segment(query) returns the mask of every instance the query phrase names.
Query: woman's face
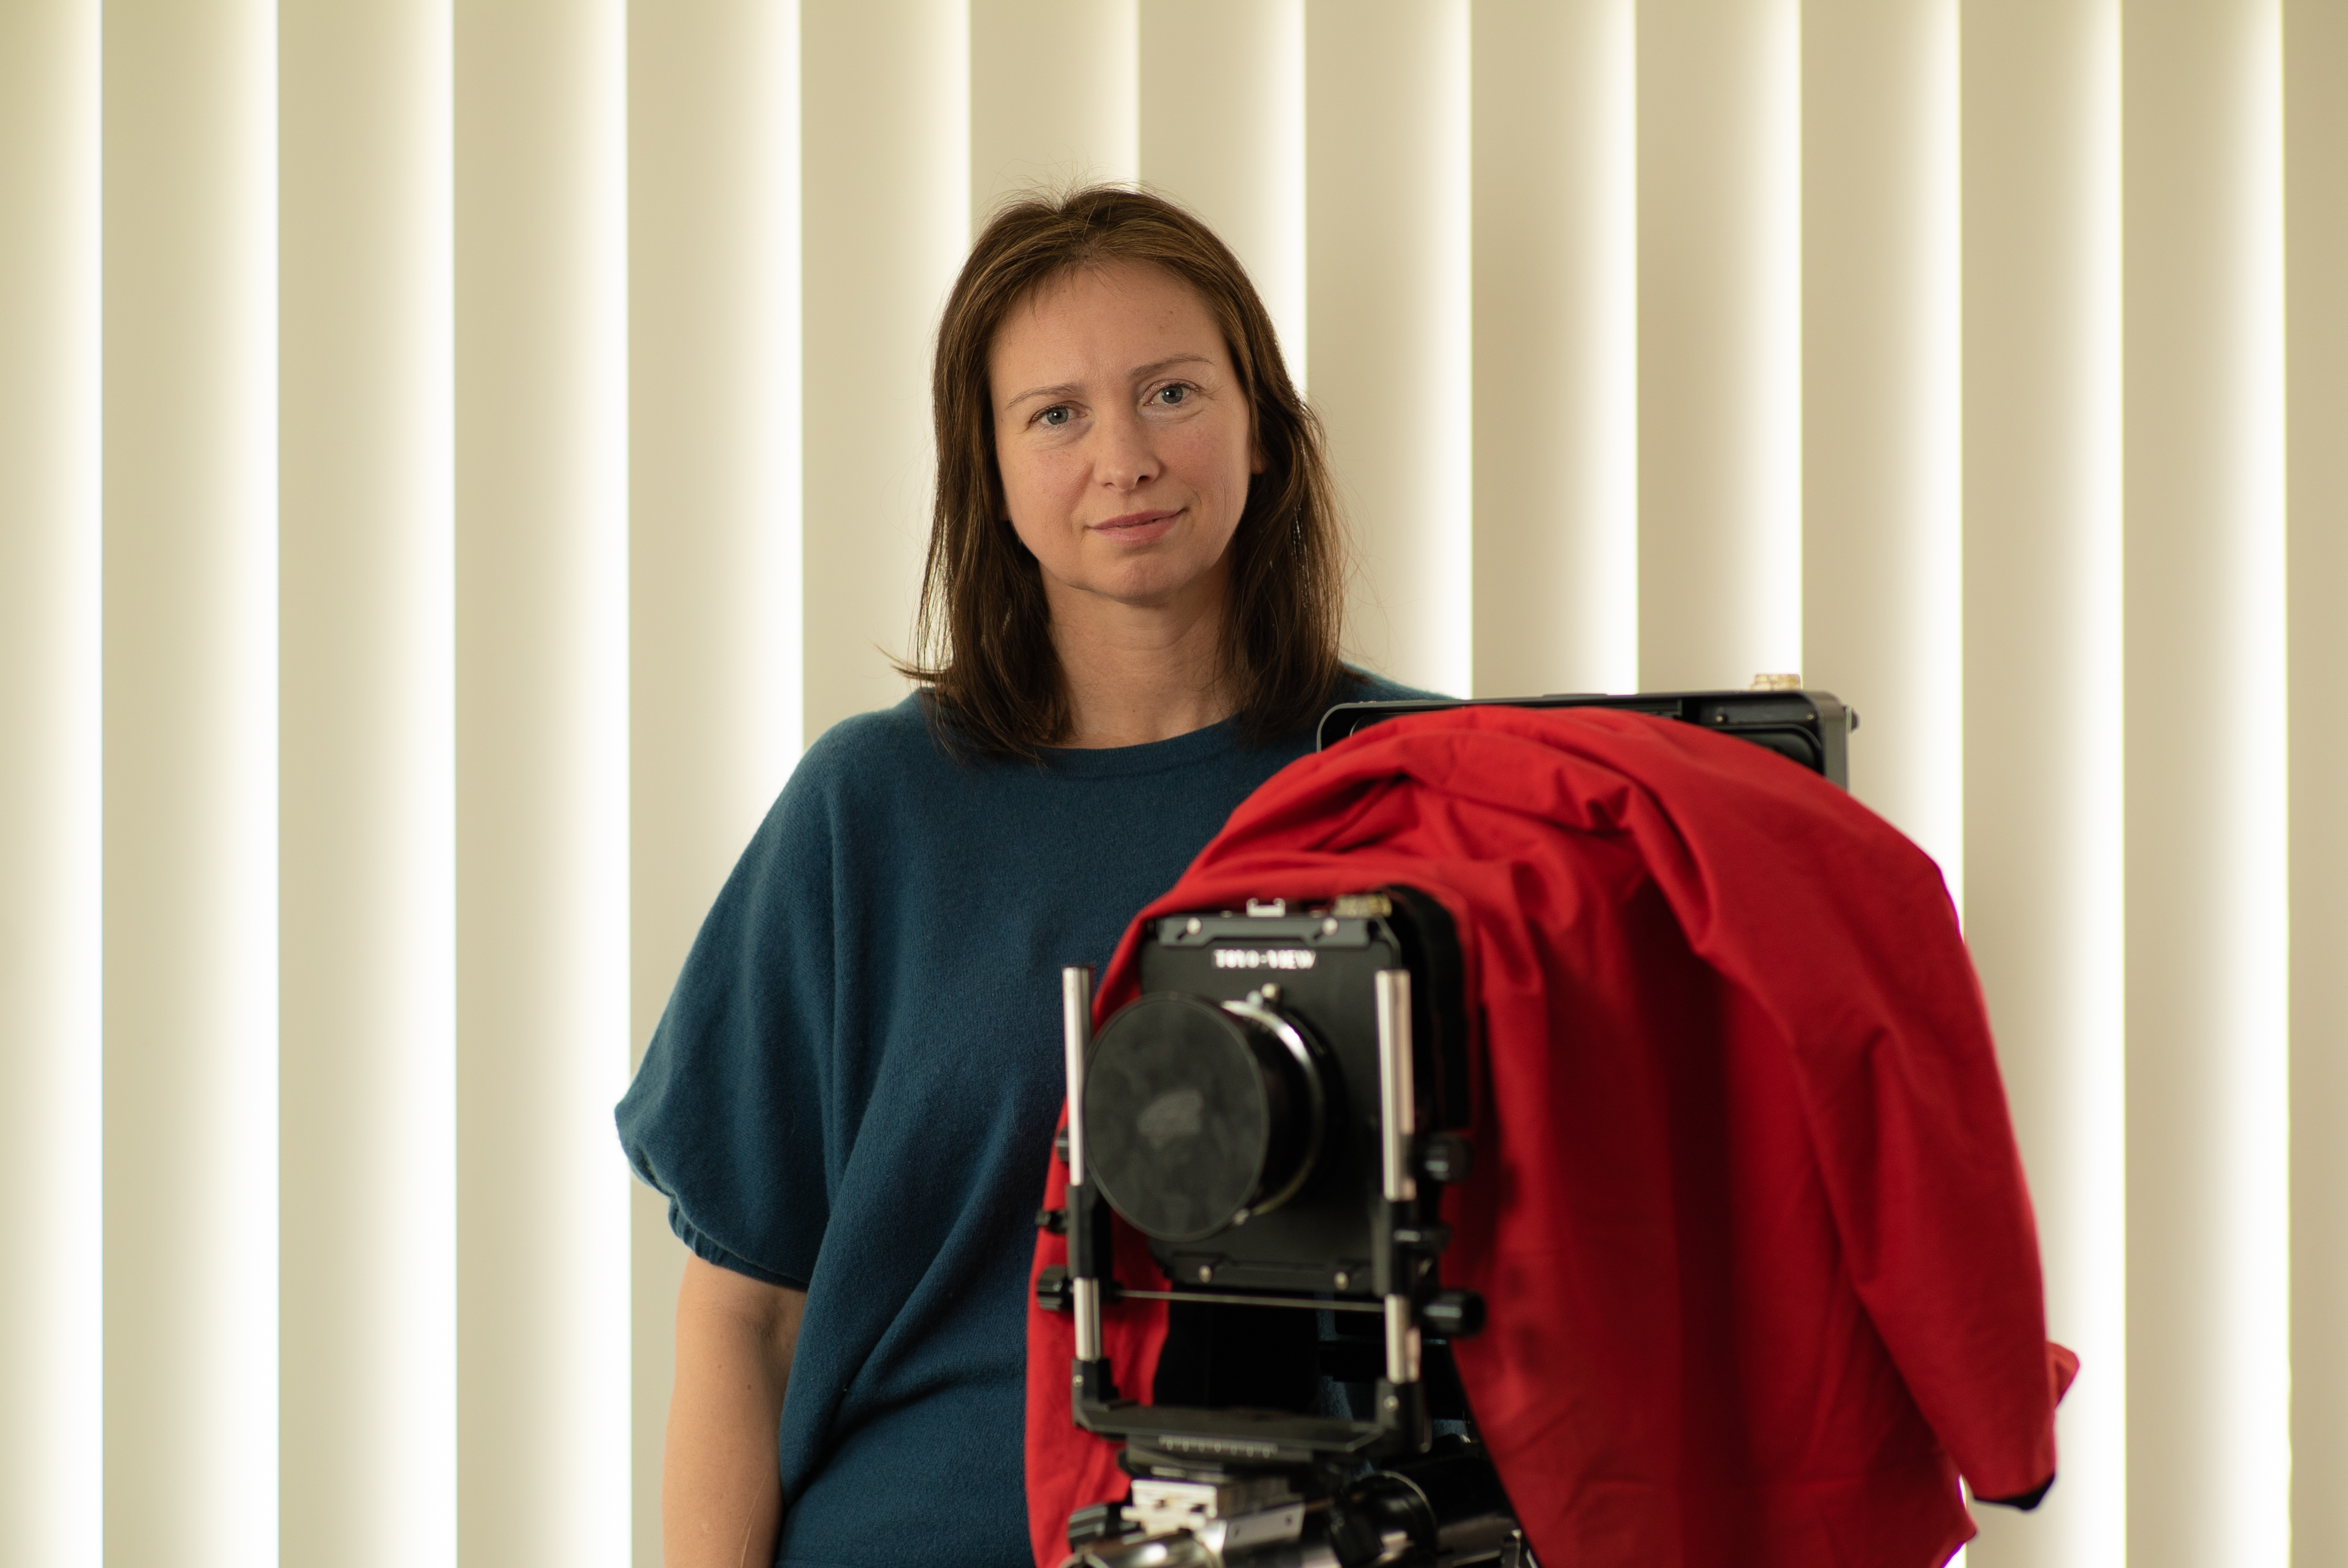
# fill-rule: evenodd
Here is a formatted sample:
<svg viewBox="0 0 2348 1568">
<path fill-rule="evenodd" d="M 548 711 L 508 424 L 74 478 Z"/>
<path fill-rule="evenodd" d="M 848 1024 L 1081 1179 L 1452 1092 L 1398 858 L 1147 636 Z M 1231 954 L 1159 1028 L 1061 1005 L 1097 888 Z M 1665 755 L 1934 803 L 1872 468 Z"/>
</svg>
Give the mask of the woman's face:
<svg viewBox="0 0 2348 1568">
<path fill-rule="evenodd" d="M 1056 616 L 1070 607 L 1072 594 L 1136 606 L 1183 609 L 1220 603 L 1227 584 L 1225 554 L 1244 507 L 1251 476 L 1263 466 L 1253 446 L 1249 405 L 1208 306 L 1186 282 L 1149 263 L 1124 262 L 1056 278 L 1014 311 L 996 333 L 988 359 L 999 473 L 1012 526 L 1040 564 Z"/>
</svg>

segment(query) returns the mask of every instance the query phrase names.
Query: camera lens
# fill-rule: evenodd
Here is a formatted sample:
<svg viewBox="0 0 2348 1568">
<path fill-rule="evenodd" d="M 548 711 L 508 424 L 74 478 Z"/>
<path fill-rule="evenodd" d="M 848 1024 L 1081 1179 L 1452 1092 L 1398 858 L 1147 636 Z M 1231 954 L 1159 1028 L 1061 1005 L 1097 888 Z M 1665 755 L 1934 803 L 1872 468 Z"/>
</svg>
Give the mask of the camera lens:
<svg viewBox="0 0 2348 1568">
<path fill-rule="evenodd" d="M 1221 1231 L 1243 1213 L 1274 1208 L 1301 1186 L 1319 1149 L 1323 1120 L 1322 1084 L 1306 1041 L 1293 1024 L 1257 1005 L 1238 1012 L 1190 994 L 1158 993 L 1143 997 L 1116 1015 L 1096 1038 L 1085 1083 L 1084 1121 L 1088 1173 L 1119 1214 L 1147 1235 L 1169 1242 L 1195 1242 Z"/>
</svg>

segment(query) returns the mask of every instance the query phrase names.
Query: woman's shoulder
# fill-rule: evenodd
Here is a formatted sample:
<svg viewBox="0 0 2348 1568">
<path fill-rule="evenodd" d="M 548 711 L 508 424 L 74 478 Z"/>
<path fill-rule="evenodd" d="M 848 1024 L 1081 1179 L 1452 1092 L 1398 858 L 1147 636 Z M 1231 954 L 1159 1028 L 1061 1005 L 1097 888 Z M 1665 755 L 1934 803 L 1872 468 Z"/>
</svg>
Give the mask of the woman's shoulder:
<svg viewBox="0 0 2348 1568">
<path fill-rule="evenodd" d="M 875 769 L 896 769 L 945 760 L 922 694 L 916 692 L 891 707 L 852 715 L 830 725 L 808 748 L 793 775 L 817 783 L 863 775 Z"/>
<path fill-rule="evenodd" d="M 949 766 L 917 696 L 891 707 L 854 715 L 833 723 L 808 745 L 791 770 L 763 825 L 761 835 L 770 849 L 812 838 L 822 839 L 871 810 L 891 810 L 907 796 L 917 800 L 936 791 L 939 782 L 932 774 Z"/>
<path fill-rule="evenodd" d="M 721 896 L 721 907 L 737 903 L 757 907 L 813 896 L 837 875 L 842 845 L 889 842 L 875 826 L 899 823 L 947 794 L 935 774 L 944 767 L 919 705 L 911 699 L 891 708 L 850 716 L 829 726 L 802 753 L 755 831 Z"/>
</svg>

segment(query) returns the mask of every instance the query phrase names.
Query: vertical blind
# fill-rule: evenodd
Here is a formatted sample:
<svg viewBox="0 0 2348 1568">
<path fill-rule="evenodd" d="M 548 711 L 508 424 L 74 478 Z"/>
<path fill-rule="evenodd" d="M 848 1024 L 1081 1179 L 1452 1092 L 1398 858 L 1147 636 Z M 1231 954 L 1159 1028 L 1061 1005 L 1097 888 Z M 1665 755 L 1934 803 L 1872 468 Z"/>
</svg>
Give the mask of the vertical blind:
<svg viewBox="0 0 2348 1568">
<path fill-rule="evenodd" d="M 1407 682 L 1475 694 L 1726 685 L 1794 670 L 1860 710 L 1854 788 L 1938 857 L 1966 916 L 2039 1211 L 2053 1328 L 2085 1362 L 2061 1416 L 2062 1483 L 2034 1517 L 1989 1512 L 1973 1563 L 2168 1567 L 2348 1563 L 2348 753 L 2329 692 L 2348 641 L 2348 8 L 2304 0 L 19 0 L 0 9 L 0 1562 L 652 1565 L 678 1248 L 621 1163 L 607 1119 L 707 900 L 808 737 L 897 695 L 926 521 L 928 339 L 973 226 L 1015 190 L 1136 179 L 1195 206 L 1248 261 L 1329 432 L 1355 543 L 1354 655 Z"/>
</svg>

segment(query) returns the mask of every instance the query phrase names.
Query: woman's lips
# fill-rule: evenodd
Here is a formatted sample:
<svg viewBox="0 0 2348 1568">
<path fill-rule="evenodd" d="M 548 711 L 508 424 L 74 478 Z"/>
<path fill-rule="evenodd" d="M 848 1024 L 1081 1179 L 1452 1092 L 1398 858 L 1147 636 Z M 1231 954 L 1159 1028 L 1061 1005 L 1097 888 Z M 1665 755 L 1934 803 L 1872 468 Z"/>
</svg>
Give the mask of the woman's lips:
<svg viewBox="0 0 2348 1568">
<path fill-rule="evenodd" d="M 1150 543 L 1164 537 L 1180 515 L 1180 510 L 1144 511 L 1111 518 L 1090 526 L 1091 531 L 1121 544 L 1137 545 Z"/>
</svg>

